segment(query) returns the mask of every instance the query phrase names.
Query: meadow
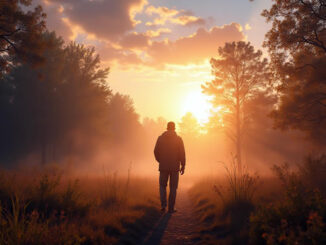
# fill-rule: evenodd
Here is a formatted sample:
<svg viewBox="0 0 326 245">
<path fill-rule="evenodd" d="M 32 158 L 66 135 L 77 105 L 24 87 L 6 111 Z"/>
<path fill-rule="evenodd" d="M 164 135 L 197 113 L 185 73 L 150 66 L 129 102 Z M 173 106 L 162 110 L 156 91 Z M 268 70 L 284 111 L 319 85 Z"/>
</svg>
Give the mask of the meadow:
<svg viewBox="0 0 326 245">
<path fill-rule="evenodd" d="M 149 229 L 159 216 L 158 206 L 157 189 L 152 180 L 129 175 L 120 178 L 118 173 L 106 173 L 96 176 L 71 176 L 62 169 L 56 166 L 46 166 L 48 167 L 25 170 L 1 170 L 0 185 L 0 244 L 126 244 L 138 244 Z"/>
</svg>

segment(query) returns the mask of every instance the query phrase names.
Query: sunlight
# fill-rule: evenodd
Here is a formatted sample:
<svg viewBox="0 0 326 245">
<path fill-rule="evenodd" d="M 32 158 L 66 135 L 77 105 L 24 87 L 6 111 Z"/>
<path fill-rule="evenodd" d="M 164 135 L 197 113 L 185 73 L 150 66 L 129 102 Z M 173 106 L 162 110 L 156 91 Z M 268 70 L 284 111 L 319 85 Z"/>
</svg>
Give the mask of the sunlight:
<svg viewBox="0 0 326 245">
<path fill-rule="evenodd" d="M 200 124 L 207 123 L 210 115 L 210 110 L 212 109 L 212 105 L 208 102 L 209 98 L 205 95 L 200 92 L 202 91 L 193 91 L 189 93 L 188 93 L 182 104 L 182 115 L 186 114 L 187 112 L 191 112 L 196 118 Z"/>
</svg>

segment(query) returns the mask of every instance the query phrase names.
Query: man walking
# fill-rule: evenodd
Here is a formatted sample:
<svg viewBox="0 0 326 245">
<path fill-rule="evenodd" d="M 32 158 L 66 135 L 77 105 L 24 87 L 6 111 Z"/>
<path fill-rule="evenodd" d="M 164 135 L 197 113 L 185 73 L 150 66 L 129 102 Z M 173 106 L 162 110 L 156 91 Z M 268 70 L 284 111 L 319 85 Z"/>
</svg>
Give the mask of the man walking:
<svg viewBox="0 0 326 245">
<path fill-rule="evenodd" d="M 175 123 L 170 121 L 167 125 L 167 130 L 160 136 L 158 138 L 155 146 L 154 153 L 156 159 L 159 163 L 159 167 L 160 175 L 159 179 L 160 189 L 160 195 L 162 211 L 164 212 L 166 208 L 167 204 L 167 197 L 166 190 L 168 179 L 170 179 L 169 182 L 170 190 L 168 206 L 168 210 L 170 213 L 177 212 L 174 208 L 179 177 L 179 171 L 182 176 L 185 170 L 185 154 L 184 145 L 181 137 L 176 134 L 175 129 Z"/>
</svg>

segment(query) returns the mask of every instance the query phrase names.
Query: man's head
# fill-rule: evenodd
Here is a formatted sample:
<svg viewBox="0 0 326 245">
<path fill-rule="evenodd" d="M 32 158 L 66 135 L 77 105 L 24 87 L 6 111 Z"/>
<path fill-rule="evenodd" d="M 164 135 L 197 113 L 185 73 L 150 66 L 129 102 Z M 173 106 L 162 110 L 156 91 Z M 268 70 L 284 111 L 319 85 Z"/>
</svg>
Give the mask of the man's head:
<svg viewBox="0 0 326 245">
<path fill-rule="evenodd" d="M 175 123 L 171 121 L 169 122 L 168 122 L 167 126 L 167 130 L 169 130 L 174 131 L 175 129 Z"/>
</svg>

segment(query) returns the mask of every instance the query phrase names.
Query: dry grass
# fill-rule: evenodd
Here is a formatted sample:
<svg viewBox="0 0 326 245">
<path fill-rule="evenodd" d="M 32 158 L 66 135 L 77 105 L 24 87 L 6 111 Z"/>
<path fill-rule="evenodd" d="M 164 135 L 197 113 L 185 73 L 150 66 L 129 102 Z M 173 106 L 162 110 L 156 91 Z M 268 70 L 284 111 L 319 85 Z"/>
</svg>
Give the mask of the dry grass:
<svg viewBox="0 0 326 245">
<path fill-rule="evenodd" d="M 130 176 L 119 177 L 117 173 L 105 173 L 101 176 L 73 178 L 66 175 L 58 167 L 51 167 L 43 170 L 38 169 L 32 172 L 24 171 L 1 171 L 0 178 L 0 244 L 105 244 L 124 243 L 123 241 L 136 244 L 149 227 L 142 228 L 145 219 L 150 226 L 159 215 L 157 186 L 152 180 Z M 133 233 L 133 229 L 138 231 Z"/>
<path fill-rule="evenodd" d="M 257 205 L 264 205 L 280 198 L 280 194 L 281 182 L 275 177 L 268 177 L 260 178 L 256 185 L 250 190 L 246 190 L 246 193 L 238 193 L 239 189 L 235 190 L 234 184 L 230 185 L 230 178 L 235 175 L 224 178 L 206 178 L 194 185 L 190 192 L 195 208 L 195 212 L 201 224 L 200 230 L 198 232 L 198 238 L 205 244 L 236 244 L 247 244 L 249 237 L 249 217 Z M 242 184 L 242 187 L 248 184 Z M 215 190 L 218 186 L 219 190 Z M 242 197 L 248 197 L 247 199 Z"/>
</svg>

